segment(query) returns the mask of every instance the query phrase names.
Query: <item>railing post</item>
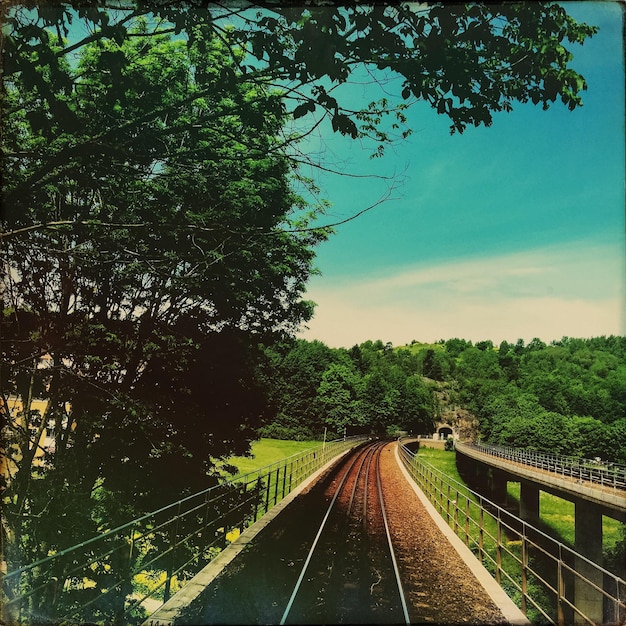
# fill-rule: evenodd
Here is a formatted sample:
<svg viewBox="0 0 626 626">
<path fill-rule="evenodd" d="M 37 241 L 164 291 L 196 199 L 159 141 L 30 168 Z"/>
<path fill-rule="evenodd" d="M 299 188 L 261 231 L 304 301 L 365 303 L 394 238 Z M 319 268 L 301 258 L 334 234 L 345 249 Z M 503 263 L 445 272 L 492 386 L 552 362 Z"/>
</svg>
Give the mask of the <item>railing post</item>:
<svg viewBox="0 0 626 626">
<path fill-rule="evenodd" d="M 277 468 L 276 471 L 275 485 L 274 494 L 274 504 L 275 506 L 278 500 L 278 494 L 279 476 L 280 468 Z"/>
<path fill-rule="evenodd" d="M 209 525 L 209 509 L 210 491 L 205 492 L 205 505 L 203 519 L 202 537 L 204 541 L 206 537 L 206 532 Z"/>
<path fill-rule="evenodd" d="M 466 539 L 465 543 L 469 546 L 470 542 L 470 499 L 467 494 L 465 497 L 465 531 Z"/>
<path fill-rule="evenodd" d="M 559 545 L 557 572 L 558 579 L 557 582 L 557 620 L 558 626 L 565 626 L 564 606 L 565 592 L 565 585 L 563 573 L 563 563 L 561 546 Z"/>
<path fill-rule="evenodd" d="M 497 523 L 497 527 L 496 552 L 496 580 L 499 585 L 501 584 L 502 553 L 502 530 L 500 514 L 500 510 L 498 509 Z"/>
<path fill-rule="evenodd" d="M 178 535 L 178 528 L 181 508 L 181 504 L 179 501 L 174 524 L 170 532 L 170 537 L 169 541 L 172 551 L 170 555 L 166 573 L 166 579 L 164 591 L 164 603 L 169 600 L 171 592 L 171 581 L 174 569 L 175 562 L 176 546 Z"/>
<path fill-rule="evenodd" d="M 443 487 L 444 485 L 443 477 L 440 476 L 438 481 L 437 489 L 439 496 L 439 509 L 442 514 L 443 514 L 444 508 L 444 498 L 445 496 Z"/>
<path fill-rule="evenodd" d="M 285 463 L 283 470 L 283 481 L 282 496 L 284 499 L 286 492 L 287 478 L 287 464 Z"/>
<path fill-rule="evenodd" d="M 264 514 L 265 512 L 266 514 L 269 509 L 269 501 L 270 493 L 271 479 L 272 473 L 268 472 L 267 476 L 267 480 L 265 498 L 265 507 Z"/>
<path fill-rule="evenodd" d="M 527 605 L 528 583 L 527 579 L 528 575 L 528 548 L 526 532 L 526 524 L 522 524 L 522 554 L 521 591 L 522 595 L 521 602 L 521 609 L 525 616 L 527 614 L 528 609 Z"/>
<path fill-rule="evenodd" d="M 260 476 L 257 477 L 256 492 L 254 502 L 254 521 L 256 522 L 258 518 L 258 511 L 261 493 L 262 480 Z"/>
<path fill-rule="evenodd" d="M 481 500 L 479 503 L 479 552 L 481 564 L 484 560 L 484 506 Z"/>
<path fill-rule="evenodd" d="M 120 552 L 119 557 L 115 559 L 118 571 L 116 576 L 118 580 L 116 584 L 118 588 L 115 600 L 115 614 L 113 622 L 116 626 L 121 626 L 126 623 L 124 618 L 126 598 L 127 594 L 132 593 L 131 572 L 131 568 L 134 539 L 134 527 L 131 525 L 130 536 L 126 541 L 123 536 L 120 539 Z"/>
<path fill-rule="evenodd" d="M 244 482 L 242 486 L 241 495 L 241 505 L 242 503 L 241 512 L 241 517 L 240 519 L 239 530 L 241 534 L 245 529 L 246 506 L 245 502 L 247 491 L 247 482 Z"/>
</svg>

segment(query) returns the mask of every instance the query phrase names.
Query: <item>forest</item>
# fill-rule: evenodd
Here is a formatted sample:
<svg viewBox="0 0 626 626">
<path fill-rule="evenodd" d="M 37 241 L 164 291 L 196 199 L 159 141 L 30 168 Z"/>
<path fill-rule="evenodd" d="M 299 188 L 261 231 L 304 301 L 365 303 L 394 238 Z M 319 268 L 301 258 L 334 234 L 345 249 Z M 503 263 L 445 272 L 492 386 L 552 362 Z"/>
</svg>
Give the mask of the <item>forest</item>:
<svg viewBox="0 0 626 626">
<path fill-rule="evenodd" d="M 368 341 L 348 349 L 332 349 L 318 341 L 298 340 L 281 350 L 266 350 L 269 366 L 265 374 L 271 400 L 277 415 L 260 429 L 264 435 L 287 438 L 319 437 L 325 429 L 334 436 L 365 431 L 386 436 L 403 430 L 417 434 L 432 434 L 435 421 L 445 421 L 458 427 L 464 439 L 588 458 L 599 458 L 626 464 L 626 338 L 615 336 L 584 339 L 565 337 L 548 345 L 540 340 L 494 343 L 489 340 L 475 342 L 454 338 L 427 345 L 417 342 L 396 348 L 381 341 Z"/>
</svg>

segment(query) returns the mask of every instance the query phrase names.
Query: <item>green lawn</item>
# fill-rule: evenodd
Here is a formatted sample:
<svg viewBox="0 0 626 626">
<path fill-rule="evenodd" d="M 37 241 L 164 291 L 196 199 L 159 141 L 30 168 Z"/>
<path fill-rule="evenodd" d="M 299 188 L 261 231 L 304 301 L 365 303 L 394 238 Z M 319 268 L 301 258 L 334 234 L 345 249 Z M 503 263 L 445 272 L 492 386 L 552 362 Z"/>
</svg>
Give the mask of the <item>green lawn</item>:
<svg viewBox="0 0 626 626">
<path fill-rule="evenodd" d="M 575 539 L 574 526 L 575 515 L 574 503 L 545 492 L 540 492 L 540 502 L 539 507 L 541 521 L 550 528 L 551 533 L 560 538 L 563 543 L 573 547 Z M 613 547 L 620 537 L 620 521 L 603 515 L 603 545 L 604 549 Z M 519 502 L 520 492 L 519 483 L 509 482 L 507 488 L 508 497 L 510 501 Z"/>
<path fill-rule="evenodd" d="M 228 462 L 236 466 L 241 474 L 243 474 L 254 471 L 298 453 L 322 446 L 322 442 L 318 441 L 294 441 L 263 438 L 251 444 L 252 457 L 231 457 Z"/>
<path fill-rule="evenodd" d="M 459 475 L 456 466 L 456 456 L 454 452 L 450 451 L 446 451 L 442 449 L 420 446 L 419 451 L 419 457 L 424 461 L 429 463 L 451 478 L 464 484 Z"/>
</svg>

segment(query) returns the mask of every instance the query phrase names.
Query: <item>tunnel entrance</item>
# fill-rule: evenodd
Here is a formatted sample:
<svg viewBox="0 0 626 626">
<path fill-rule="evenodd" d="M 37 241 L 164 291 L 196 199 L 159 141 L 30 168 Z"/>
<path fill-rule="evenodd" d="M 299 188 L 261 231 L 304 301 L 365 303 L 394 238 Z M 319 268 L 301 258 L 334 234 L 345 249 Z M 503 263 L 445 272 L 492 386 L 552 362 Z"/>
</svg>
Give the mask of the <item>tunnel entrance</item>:
<svg viewBox="0 0 626 626">
<path fill-rule="evenodd" d="M 443 426 L 438 429 L 438 438 L 442 440 L 447 440 L 448 437 L 453 436 L 453 431 L 451 427 L 447 426 Z"/>
</svg>

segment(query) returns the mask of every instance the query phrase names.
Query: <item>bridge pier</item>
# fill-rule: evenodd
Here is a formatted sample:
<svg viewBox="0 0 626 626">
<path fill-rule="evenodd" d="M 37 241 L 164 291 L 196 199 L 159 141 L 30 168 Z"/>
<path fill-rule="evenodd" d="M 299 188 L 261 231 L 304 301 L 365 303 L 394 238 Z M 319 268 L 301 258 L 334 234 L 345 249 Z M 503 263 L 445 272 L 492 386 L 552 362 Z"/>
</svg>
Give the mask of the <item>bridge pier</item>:
<svg viewBox="0 0 626 626">
<path fill-rule="evenodd" d="M 575 503 L 575 551 L 595 563 L 602 564 L 602 512 L 601 508 L 588 501 L 577 499 Z M 601 572 L 581 558 L 576 558 L 575 570 L 588 580 L 584 580 L 578 576 L 575 577 L 574 590 L 575 606 L 585 615 L 595 623 L 599 624 L 603 623 L 603 595 L 600 591 L 603 587 L 603 577 Z M 575 613 L 574 618 L 574 623 L 588 623 Z M 599 588 L 597 590 L 589 581 Z"/>
<path fill-rule="evenodd" d="M 491 475 L 490 488 L 492 500 L 495 504 L 505 507 L 507 500 L 507 487 L 508 477 L 505 472 L 497 468 L 491 467 Z"/>
<path fill-rule="evenodd" d="M 474 462 L 469 475 L 473 483 L 473 487 L 479 491 L 483 490 L 490 494 L 490 471 L 488 465 Z"/>
<path fill-rule="evenodd" d="M 519 512 L 520 518 L 532 524 L 534 524 L 539 521 L 540 515 L 540 488 L 535 484 L 524 480 L 520 480 L 520 489 Z"/>
</svg>

